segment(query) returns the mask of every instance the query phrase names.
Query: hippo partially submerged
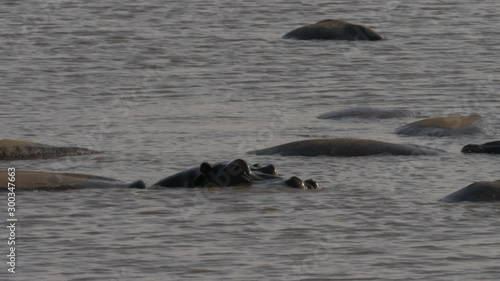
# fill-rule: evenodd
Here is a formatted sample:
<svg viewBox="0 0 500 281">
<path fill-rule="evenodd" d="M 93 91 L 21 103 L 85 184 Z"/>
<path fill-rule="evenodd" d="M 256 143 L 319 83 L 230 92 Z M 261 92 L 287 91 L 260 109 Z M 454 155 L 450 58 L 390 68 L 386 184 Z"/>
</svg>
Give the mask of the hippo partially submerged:
<svg viewBox="0 0 500 281">
<path fill-rule="evenodd" d="M 238 159 L 231 162 L 218 163 L 214 165 L 204 162 L 199 166 L 184 171 L 165 178 L 148 188 L 156 188 L 161 187 L 172 188 L 217 187 L 240 186 L 247 186 L 257 182 L 264 182 L 272 184 L 281 184 L 287 187 L 302 189 L 319 189 L 320 187 L 318 183 L 311 179 L 303 181 L 297 177 L 292 177 L 286 180 L 278 176 L 276 169 L 273 165 L 264 166 L 257 164 L 250 166 L 243 159 Z M 117 187 L 126 188 L 147 189 L 146 184 L 141 180 L 129 183 L 105 177 L 71 173 L 59 173 L 32 171 L 16 171 L 14 183 L 16 190 L 60 190 L 90 188 L 110 188 Z M 0 174 L 0 189 L 8 190 L 9 184 L 8 172 Z"/>
<path fill-rule="evenodd" d="M 192 168 L 165 178 L 154 184 L 153 186 L 170 188 L 189 187 L 210 187 L 241 186 L 250 185 L 255 182 L 264 181 L 274 181 L 289 187 L 301 189 L 320 189 L 319 185 L 312 179 L 303 181 L 297 177 L 292 177 L 286 181 L 277 175 L 277 171 L 273 165 L 263 166 L 256 164 L 250 167 L 247 162 L 241 159 L 237 159 L 228 163 L 226 162 L 214 164 L 214 165 L 204 162 L 198 167 Z"/>
<path fill-rule="evenodd" d="M 297 141 L 259 150 L 250 151 L 249 154 L 264 155 L 271 155 L 276 154 L 284 156 L 321 156 L 319 155 L 348 157 L 353 156 L 365 156 L 382 154 L 393 155 L 435 155 L 443 151 L 416 145 L 397 144 L 372 140 L 348 138 L 336 138 L 332 139 L 314 139 Z"/>
<path fill-rule="evenodd" d="M 139 188 L 147 188 L 144 182 L 139 180 L 132 183 L 126 183 L 115 179 L 97 176 L 71 173 L 57 173 L 33 171 L 15 171 L 15 182 L 13 182 L 16 190 L 62 190 L 88 188 L 109 188 L 116 187 Z M 0 173 L 0 189 L 6 189 L 9 187 L 8 182 L 8 175 L 6 171 L 5 173 Z"/>
<path fill-rule="evenodd" d="M 496 154 L 500 154 L 500 141 L 492 141 L 494 142 L 490 142 L 479 145 L 477 144 L 469 144 L 464 146 L 461 151 L 463 153 L 477 153 Z"/>
<path fill-rule="evenodd" d="M 397 129 L 396 128 L 396 133 L 401 135 L 418 136 L 432 136 L 437 137 L 459 135 L 469 135 L 473 134 L 484 133 L 484 122 L 479 115 L 472 115 L 468 116 L 455 116 L 431 118 L 425 119 L 405 125 Z"/>
<path fill-rule="evenodd" d="M 488 181 L 476 182 L 449 195 L 439 200 L 445 202 L 456 202 L 469 201 L 473 202 L 486 201 L 500 201 L 500 180 L 495 181 Z"/>
<path fill-rule="evenodd" d="M 35 159 L 58 158 L 56 157 L 70 156 L 94 154 L 101 152 L 79 147 L 60 147 L 47 145 L 28 141 L 4 139 L 0 141 L 0 160 L 12 160 Z"/>
<path fill-rule="evenodd" d="M 330 19 L 326 19 L 313 24 L 307 25 L 293 30 L 284 35 L 283 39 L 313 40 L 347 40 L 351 41 L 358 40 L 373 41 L 380 40 L 383 38 L 370 28 L 360 25 L 350 23 L 342 20 Z"/>
<path fill-rule="evenodd" d="M 322 114 L 317 117 L 319 119 L 338 119 L 349 118 L 372 119 L 386 119 L 390 118 L 411 117 L 415 117 L 416 113 L 411 110 L 405 109 L 381 109 L 366 107 L 357 107 L 348 109 L 333 111 Z"/>
</svg>

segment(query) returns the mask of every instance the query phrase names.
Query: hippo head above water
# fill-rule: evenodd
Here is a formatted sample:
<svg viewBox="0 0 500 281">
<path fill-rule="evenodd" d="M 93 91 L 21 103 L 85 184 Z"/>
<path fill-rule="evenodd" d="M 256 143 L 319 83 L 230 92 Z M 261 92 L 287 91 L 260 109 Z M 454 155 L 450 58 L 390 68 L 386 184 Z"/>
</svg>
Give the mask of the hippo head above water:
<svg viewBox="0 0 500 281">
<path fill-rule="evenodd" d="M 311 179 L 303 181 L 299 178 L 294 176 L 284 182 L 281 177 L 277 176 L 277 172 L 274 165 L 261 166 L 259 163 L 251 166 L 244 160 L 240 159 L 237 159 L 228 163 L 220 163 L 213 165 L 207 162 L 203 162 L 200 166 L 201 175 L 196 179 L 195 184 L 198 186 L 210 187 L 217 186 L 240 186 L 251 185 L 253 182 L 267 180 L 279 180 L 289 187 L 301 189 L 318 189 L 320 188 L 318 183 Z"/>
<path fill-rule="evenodd" d="M 211 164 L 207 162 L 203 162 L 200 166 L 186 170 L 165 178 L 153 185 L 155 186 L 171 188 L 184 187 L 216 187 L 239 186 L 249 186 L 256 182 L 271 181 L 286 185 L 284 186 L 300 189 L 320 189 L 319 185 L 312 179 L 304 181 L 297 177 L 292 177 L 286 181 L 278 175 L 274 165 L 263 166 L 259 164 L 255 164 L 251 166 L 245 161 L 240 158 L 230 162 L 223 162 L 215 164 Z"/>
</svg>

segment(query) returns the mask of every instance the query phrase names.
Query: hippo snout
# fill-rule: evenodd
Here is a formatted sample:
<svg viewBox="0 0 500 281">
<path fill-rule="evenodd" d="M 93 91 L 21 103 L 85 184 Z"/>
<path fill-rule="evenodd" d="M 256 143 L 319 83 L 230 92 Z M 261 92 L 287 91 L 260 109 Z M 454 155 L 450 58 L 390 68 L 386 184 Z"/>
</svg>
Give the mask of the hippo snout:
<svg viewBox="0 0 500 281">
<path fill-rule="evenodd" d="M 285 181 L 285 185 L 292 188 L 303 189 L 320 189 L 320 188 L 319 184 L 315 181 L 311 179 L 309 179 L 305 181 L 303 181 L 299 178 L 295 176 L 294 176 L 289 179 Z"/>
</svg>

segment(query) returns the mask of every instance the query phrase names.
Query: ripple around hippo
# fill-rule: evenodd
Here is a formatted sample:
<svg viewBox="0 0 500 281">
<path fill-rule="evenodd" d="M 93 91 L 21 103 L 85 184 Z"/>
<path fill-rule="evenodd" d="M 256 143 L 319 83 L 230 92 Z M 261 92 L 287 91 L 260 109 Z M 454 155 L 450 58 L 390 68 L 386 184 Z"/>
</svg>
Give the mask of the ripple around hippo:
<svg viewBox="0 0 500 281">
<path fill-rule="evenodd" d="M 307 25 L 293 30 L 284 35 L 282 39 L 312 40 L 347 40 L 351 41 L 358 40 L 373 41 L 382 40 L 382 37 L 370 28 L 360 25 L 350 23 L 342 20 L 326 19 L 313 24 Z"/>
<path fill-rule="evenodd" d="M 388 155 L 435 155 L 445 151 L 422 146 L 405 144 L 398 144 L 372 140 L 348 138 L 336 138 L 334 139 L 314 139 L 298 141 L 288 143 L 264 149 L 249 151 L 248 154 L 265 155 L 271 155 L 275 154 L 285 156 L 321 156 L 319 155 L 345 157 L 362 156 L 379 155 L 383 154 Z"/>
</svg>

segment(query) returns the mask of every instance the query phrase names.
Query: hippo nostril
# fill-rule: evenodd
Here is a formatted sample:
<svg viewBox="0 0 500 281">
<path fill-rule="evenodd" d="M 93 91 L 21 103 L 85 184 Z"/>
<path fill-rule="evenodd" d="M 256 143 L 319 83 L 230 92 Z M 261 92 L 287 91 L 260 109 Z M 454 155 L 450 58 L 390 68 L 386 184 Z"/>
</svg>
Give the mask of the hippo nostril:
<svg viewBox="0 0 500 281">
<path fill-rule="evenodd" d="M 271 165 L 266 166 L 260 169 L 261 172 L 269 175 L 276 175 L 278 174 L 277 170 L 275 166 L 271 164 Z"/>
<path fill-rule="evenodd" d="M 307 189 L 321 189 L 320 185 L 315 181 L 312 179 L 308 179 L 304 181 L 304 184 Z"/>
</svg>

